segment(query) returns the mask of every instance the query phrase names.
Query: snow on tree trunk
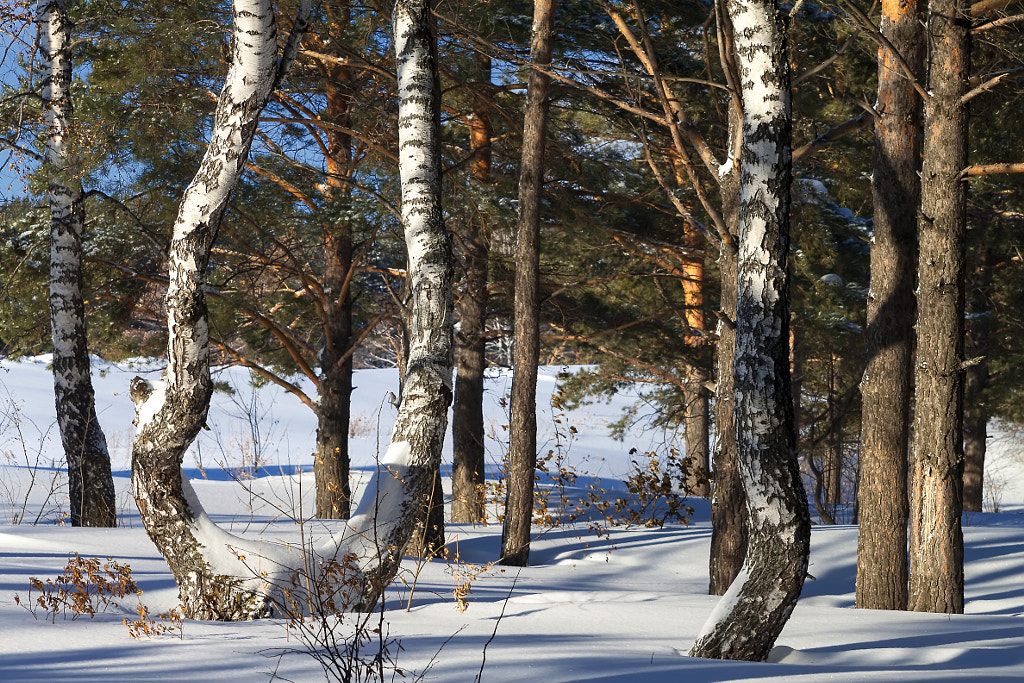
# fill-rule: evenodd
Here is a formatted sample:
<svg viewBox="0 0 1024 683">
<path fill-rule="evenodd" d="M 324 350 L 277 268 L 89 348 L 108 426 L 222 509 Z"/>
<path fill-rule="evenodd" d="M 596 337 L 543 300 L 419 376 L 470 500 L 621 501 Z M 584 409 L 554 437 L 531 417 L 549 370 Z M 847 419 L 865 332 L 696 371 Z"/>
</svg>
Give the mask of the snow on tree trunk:
<svg viewBox="0 0 1024 683">
<path fill-rule="evenodd" d="M 907 480 L 911 387 L 913 360 L 914 285 L 916 264 L 917 216 L 920 194 L 921 102 L 912 84 L 900 69 L 891 50 L 880 47 L 878 54 L 878 80 L 875 127 L 875 161 L 872 179 L 874 215 L 866 331 L 867 361 L 860 386 L 863 402 L 860 436 L 858 501 L 859 515 L 856 596 L 857 608 L 905 610 L 907 602 Z M 903 2 L 889 1 L 882 3 L 881 31 L 909 65 L 920 73 L 923 60 L 922 1 Z"/>
<path fill-rule="evenodd" d="M 918 301 L 914 449 L 910 505 L 909 606 L 910 610 L 962 614 L 964 607 L 964 586 L 962 514 L 964 345 L 966 201 L 966 183 L 962 173 L 967 164 L 968 107 L 961 100 L 969 84 L 970 55 L 970 6 L 962 0 L 932 0 L 929 5 L 928 34 L 929 73 L 927 87 L 930 96 L 925 103 L 918 273 Z"/>
<path fill-rule="evenodd" d="M 750 538 L 745 561 L 739 575 L 709 618 L 691 651 L 691 656 L 764 661 L 798 600 L 808 565 L 810 526 L 807 503 L 797 463 L 789 381 L 787 256 L 790 166 L 790 107 L 784 19 L 772 0 L 734 0 L 728 6 L 735 32 L 744 111 L 740 198 L 741 203 L 735 372 L 734 383 L 739 467 L 746 495 Z"/>
<path fill-rule="evenodd" d="M 500 563 L 515 566 L 527 566 L 529 557 L 536 461 L 536 391 L 539 356 L 539 250 L 540 202 L 543 180 L 544 148 L 548 115 L 548 89 L 550 78 L 539 70 L 531 70 L 528 85 L 523 138 L 523 149 L 519 188 L 519 211 L 515 265 L 513 377 L 506 499 Z M 552 51 L 552 34 L 555 0 L 535 0 L 531 44 L 531 62 L 543 66 L 550 64 Z"/>
<path fill-rule="evenodd" d="M 53 348 L 53 370 L 57 419 L 68 470 L 71 521 L 73 526 L 113 527 L 116 522 L 115 496 L 106 439 L 97 419 L 91 379 L 82 288 L 82 243 L 85 223 L 82 186 L 68 140 L 73 112 L 70 94 L 72 67 L 69 32 L 70 24 L 64 0 L 40 0 L 37 9 L 41 61 L 45 76 L 43 98 L 47 126 L 45 160 L 49 180 L 48 191 L 51 214 L 50 247 L 50 308 Z"/>
<path fill-rule="evenodd" d="M 208 258 L 215 231 L 243 169 L 261 112 L 292 58 L 309 13 L 309 3 L 304 2 L 280 66 L 277 59 L 277 33 L 271 0 L 235 0 L 232 62 L 218 102 L 211 139 L 197 174 L 185 192 L 174 227 L 168 260 L 169 282 L 165 301 L 168 315 L 168 365 L 161 382 L 152 384 L 137 377 L 132 383 L 132 397 L 136 405 L 137 432 L 133 447 L 132 488 L 146 530 L 167 561 L 176 582 L 186 616 L 198 619 L 238 620 L 256 617 L 268 612 L 266 597 L 253 590 L 260 582 L 241 556 L 246 545 L 211 524 L 180 468 L 185 452 L 205 423 L 212 390 L 209 363 L 209 327 L 205 293 Z"/>
</svg>

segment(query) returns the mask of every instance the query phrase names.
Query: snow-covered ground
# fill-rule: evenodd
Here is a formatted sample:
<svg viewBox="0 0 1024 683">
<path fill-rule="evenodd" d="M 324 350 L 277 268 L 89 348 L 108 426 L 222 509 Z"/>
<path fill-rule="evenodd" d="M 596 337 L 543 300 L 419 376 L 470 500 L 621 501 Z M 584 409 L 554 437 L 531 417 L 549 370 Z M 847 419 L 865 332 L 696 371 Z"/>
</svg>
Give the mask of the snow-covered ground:
<svg viewBox="0 0 1024 683">
<path fill-rule="evenodd" d="M 694 660 L 684 656 L 717 599 L 706 595 L 710 529 L 708 504 L 697 500 L 692 524 L 654 529 L 616 527 L 600 537 L 581 526 L 537 529 L 530 566 L 521 571 L 489 565 L 498 554 L 501 526 L 448 526 L 448 535 L 463 564 L 439 560 L 420 565 L 407 558 L 399 584 L 388 595 L 385 619 L 389 635 L 402 644 L 396 660 L 411 681 L 433 661 L 424 681 L 562 681 L 865 680 L 928 681 L 942 679 L 1021 680 L 1024 673 L 1024 438 L 1002 429 L 992 437 L 987 500 L 1001 511 L 966 515 L 967 615 L 940 615 L 853 610 L 856 528 L 815 527 L 812 537 L 811 579 L 773 654 L 773 663 L 758 664 Z M 185 622 L 182 635 L 131 640 L 121 619 L 134 615 L 136 601 L 125 599 L 120 610 L 53 623 L 35 618 L 13 599 L 27 600 L 30 577 L 53 578 L 61 573 L 70 552 L 129 563 L 152 612 L 164 612 L 176 604 L 176 589 L 163 561 L 144 532 L 127 491 L 132 409 L 127 393 L 129 379 L 153 366 L 97 364 L 95 379 L 101 421 L 111 442 L 122 527 L 108 530 L 74 529 L 58 524 L 67 505 L 46 358 L 0 363 L 0 681 L 105 681 L 320 680 L 322 671 L 280 619 L 236 624 Z M 244 370 L 232 369 L 216 377 L 234 388 L 234 393 L 217 392 L 208 426 L 184 464 L 212 518 L 239 535 L 294 542 L 320 524 L 301 527 L 292 520 L 312 511 L 311 457 L 316 420 L 297 400 L 269 386 L 253 391 Z M 633 398 L 624 396 L 562 414 L 545 404 L 539 408 L 544 449 L 581 474 L 572 495 L 589 483 L 619 492 L 635 453 L 666 449 L 666 434 L 633 432 L 621 443 L 608 437 L 608 425 Z M 356 472 L 368 470 L 385 447 L 395 410 L 386 398 L 397 382 L 394 370 L 357 372 L 352 449 Z M 488 382 L 489 476 L 496 474 L 508 420 L 500 401 L 510 388 L 509 376 L 496 372 Z M 468 609 L 458 611 L 452 588 L 471 577 Z M 540 394 L 555 389 L 558 367 L 542 371 Z"/>
</svg>

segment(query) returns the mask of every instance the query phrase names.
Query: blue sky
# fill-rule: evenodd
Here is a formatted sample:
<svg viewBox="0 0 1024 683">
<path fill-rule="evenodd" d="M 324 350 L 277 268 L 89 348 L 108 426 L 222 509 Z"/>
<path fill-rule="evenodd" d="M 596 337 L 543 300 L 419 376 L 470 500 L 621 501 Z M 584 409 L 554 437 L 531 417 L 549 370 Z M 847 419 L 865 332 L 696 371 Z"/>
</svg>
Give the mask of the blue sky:
<svg viewBox="0 0 1024 683">
<path fill-rule="evenodd" d="M 34 38 L 35 24 L 15 26 L 8 23 L 0 22 L 0 57 L 3 61 L 0 65 L 0 81 L 5 85 L 12 85 L 16 83 L 18 74 L 17 70 L 18 54 L 24 50 L 26 45 L 31 45 Z M 9 166 L 10 154 L 9 150 L 1 150 L 0 155 L 0 202 L 24 194 L 25 190 L 25 184 Z M 19 39 L 15 43 L 14 35 Z"/>
</svg>

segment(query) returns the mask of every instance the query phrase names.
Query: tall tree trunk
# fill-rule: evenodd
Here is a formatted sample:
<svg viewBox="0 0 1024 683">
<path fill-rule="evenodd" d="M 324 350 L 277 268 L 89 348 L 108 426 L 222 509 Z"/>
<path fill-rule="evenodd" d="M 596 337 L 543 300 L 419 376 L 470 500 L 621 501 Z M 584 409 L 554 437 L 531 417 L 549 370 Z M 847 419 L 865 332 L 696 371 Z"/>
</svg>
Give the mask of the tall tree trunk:
<svg viewBox="0 0 1024 683">
<path fill-rule="evenodd" d="M 963 431 L 964 271 L 966 224 L 966 185 L 962 173 L 967 164 L 968 111 L 962 100 L 970 73 L 970 5 L 963 0 L 930 0 L 927 31 L 929 61 L 928 98 L 925 102 L 919 263 L 914 460 L 911 497 L 909 573 L 909 608 L 916 611 L 962 614 L 964 605 L 962 513 Z"/>
<path fill-rule="evenodd" d="M 543 183 L 545 138 L 547 122 L 549 77 L 535 68 L 530 74 L 527 94 L 519 191 L 519 217 L 517 231 L 514 313 L 514 334 L 513 377 L 506 505 L 500 562 L 506 565 L 527 566 L 529 557 L 536 458 L 536 388 L 539 357 L 539 269 L 540 201 Z M 544 67 L 550 64 L 555 0 L 535 0 L 531 47 L 531 63 Z"/>
<path fill-rule="evenodd" d="M 704 366 L 698 364 L 687 367 L 684 394 L 685 413 L 684 424 L 685 454 L 689 467 L 686 483 L 686 495 L 708 498 L 710 494 L 709 474 L 711 470 L 710 453 L 710 397 L 706 384 L 710 376 Z M 687 235 L 687 246 L 691 251 L 683 265 L 683 283 L 686 323 L 692 332 L 687 336 L 687 344 L 698 358 L 705 358 L 707 345 L 706 326 L 704 307 L 704 240 L 700 234 L 692 231 Z"/>
<path fill-rule="evenodd" d="M 50 311 L 53 346 L 53 366 L 56 413 L 68 470 L 71 523 L 75 526 L 111 527 L 116 525 L 116 503 L 107 443 L 96 414 L 87 338 L 83 296 L 82 247 L 85 221 L 82 188 L 74 158 L 68 147 L 73 110 L 70 92 L 72 69 L 69 20 L 64 0 L 40 0 L 37 7 L 41 61 L 45 74 L 43 101 L 47 130 L 45 158 L 51 218 L 50 241 Z"/>
<path fill-rule="evenodd" d="M 841 502 L 841 496 L 842 488 L 841 484 L 843 460 L 842 447 L 843 438 L 842 427 L 841 386 L 836 368 L 838 359 L 834 353 L 830 352 L 829 357 L 829 386 L 827 398 L 827 418 L 826 459 L 824 476 L 825 488 L 825 504 L 829 507 L 830 517 L 834 517 L 836 508 Z"/>
<path fill-rule="evenodd" d="M 407 546 L 417 526 L 426 524 L 425 534 L 439 523 L 443 535 L 443 515 L 437 519 L 440 462 L 452 393 L 454 311 L 452 293 L 454 274 L 451 237 L 445 228 L 441 203 L 440 136 L 440 91 L 437 68 L 437 52 L 431 1 L 427 0 L 397 0 L 393 14 L 399 97 L 399 163 L 402 191 L 402 219 L 408 253 L 407 288 L 409 293 L 407 363 L 399 410 L 389 448 L 367 489 L 377 495 L 363 495 L 351 523 L 356 533 L 351 539 L 369 538 L 360 554 L 380 553 L 379 563 L 364 571 L 367 578 L 363 607 L 372 606 L 398 570 L 402 549 Z"/>
<path fill-rule="evenodd" d="M 734 372 L 736 341 L 737 284 L 738 253 L 734 242 L 725 245 L 719 257 L 719 268 L 721 281 L 719 323 L 717 327 L 716 362 L 717 377 L 714 403 L 716 436 L 713 458 L 712 499 L 712 532 L 709 574 L 709 595 L 724 595 L 739 573 L 746 555 L 748 538 L 745 497 L 738 467 L 734 397 Z M 739 172 L 733 171 L 721 182 L 721 193 L 726 223 L 731 228 L 739 225 Z"/>
<path fill-rule="evenodd" d="M 823 500 L 824 481 L 824 473 L 815 460 L 815 442 L 813 424 L 811 426 L 806 445 L 802 445 L 801 430 L 802 415 L 801 404 L 803 373 L 803 356 L 797 342 L 798 338 L 791 327 L 790 334 L 790 357 L 792 402 L 794 414 L 793 422 L 798 458 L 802 452 L 804 460 L 811 475 L 813 488 L 811 492 L 811 499 L 815 507 L 820 523 L 831 525 L 835 525 L 835 520 Z"/>
<path fill-rule="evenodd" d="M 349 481 L 350 468 L 348 447 L 353 373 L 352 344 L 352 294 L 351 290 L 353 247 L 351 226 L 341 211 L 328 211 L 324 231 L 324 299 L 323 306 L 324 346 L 320 356 L 320 372 L 318 386 L 316 451 L 314 457 L 314 475 L 316 487 L 316 516 L 320 518 L 345 519 L 349 518 L 351 493 Z M 326 160 L 330 205 L 348 200 L 350 193 L 342 178 L 350 173 L 352 160 L 351 135 L 333 129 L 327 134 L 328 145 Z M 327 120 L 343 129 L 350 128 L 352 99 L 348 91 L 348 74 L 342 68 L 334 68 L 327 82 Z M 348 4 L 339 8 L 342 14 L 338 19 L 348 26 Z"/>
<path fill-rule="evenodd" d="M 480 523 L 486 520 L 484 493 L 485 437 L 483 411 L 485 355 L 485 326 L 488 297 L 487 284 L 488 259 L 486 225 L 471 218 L 466 221 L 461 237 L 464 258 L 465 286 L 458 304 L 460 324 L 456 340 L 457 377 L 453 410 L 453 444 L 452 521 L 458 523 Z M 491 80 L 491 60 L 485 55 L 478 53 L 473 57 L 478 70 L 478 89 L 473 92 L 469 129 L 472 160 L 471 177 L 473 182 L 483 187 L 491 184 L 491 145 L 492 131 L 489 99 L 485 94 Z"/>
<path fill-rule="evenodd" d="M 907 603 L 907 469 L 909 446 L 910 392 L 913 362 L 914 278 L 915 269 L 917 216 L 920 194 L 921 102 L 908 78 L 897 65 L 896 56 L 887 48 L 878 49 L 878 91 L 875 124 L 876 150 L 873 178 L 874 214 L 866 334 L 867 362 L 860 386 L 863 400 L 859 455 L 859 485 L 857 491 L 859 522 L 856 593 L 857 608 L 905 610 Z M 923 64 L 923 0 L 891 1 L 882 4 L 881 32 L 919 75 Z"/>
<path fill-rule="evenodd" d="M 250 618 L 267 613 L 266 597 L 253 592 L 253 584 L 259 582 L 240 558 L 232 556 L 223 549 L 231 537 L 210 523 L 181 468 L 184 453 L 205 423 L 212 390 L 209 363 L 209 324 L 205 297 L 206 271 L 215 231 L 244 167 L 260 115 L 276 85 L 290 67 L 309 14 L 309 4 L 304 2 L 280 64 L 277 59 L 276 28 L 271 0 L 236 0 L 232 62 L 218 102 L 211 140 L 196 176 L 185 192 L 174 227 L 168 262 L 169 280 L 165 302 L 168 316 L 168 365 L 162 381 L 154 385 L 137 377 L 132 383 L 132 398 L 136 405 L 137 434 L 133 446 L 132 479 L 133 492 L 146 530 L 165 558 L 177 584 L 185 614 L 188 618 L 231 620 Z"/>
<path fill-rule="evenodd" d="M 786 261 L 789 244 L 790 122 L 789 76 L 784 17 L 772 0 L 731 0 L 729 12 L 735 32 L 744 114 L 741 165 L 741 216 L 739 245 L 736 353 L 734 381 L 739 466 L 746 495 L 750 540 L 741 572 L 710 617 L 690 652 L 692 656 L 764 661 L 795 606 L 805 578 L 809 556 L 810 522 L 796 455 L 789 367 L 789 297 Z"/>
<path fill-rule="evenodd" d="M 966 370 L 964 410 L 964 448 L 963 503 L 965 511 L 982 512 L 983 503 L 984 469 L 986 451 L 987 425 L 989 415 L 986 392 L 989 379 L 989 372 L 987 359 L 992 339 L 992 313 L 989 301 L 989 289 L 991 282 L 991 262 L 990 250 L 987 245 L 980 245 L 977 251 L 976 262 L 970 285 L 969 308 L 967 318 L 967 343 L 966 356 L 974 361 Z"/>
</svg>

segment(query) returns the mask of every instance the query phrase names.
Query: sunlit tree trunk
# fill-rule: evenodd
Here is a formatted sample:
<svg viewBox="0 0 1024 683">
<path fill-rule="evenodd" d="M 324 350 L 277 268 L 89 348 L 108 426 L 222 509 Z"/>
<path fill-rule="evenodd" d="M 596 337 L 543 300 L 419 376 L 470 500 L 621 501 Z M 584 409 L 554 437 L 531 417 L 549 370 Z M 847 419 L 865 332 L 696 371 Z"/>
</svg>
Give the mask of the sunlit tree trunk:
<svg viewBox="0 0 1024 683">
<path fill-rule="evenodd" d="M 708 370 L 699 363 L 687 367 L 684 395 L 685 413 L 684 423 L 685 455 L 690 468 L 686 482 L 686 493 L 691 496 L 710 497 L 710 487 L 708 476 L 711 470 L 710 453 L 710 393 L 706 385 L 709 379 Z M 704 240 L 699 233 L 692 232 L 687 235 L 687 246 L 690 250 L 683 265 L 683 284 L 686 324 L 693 332 L 687 336 L 687 343 L 697 358 L 704 359 L 707 342 L 704 303 Z"/>
<path fill-rule="evenodd" d="M 866 331 L 867 361 L 860 387 L 863 401 L 860 434 L 858 503 L 859 525 L 857 562 L 856 607 L 876 609 L 905 609 L 907 604 L 907 527 L 908 511 L 907 484 L 915 301 L 914 294 L 917 221 L 920 193 L 921 101 L 911 82 L 901 70 L 891 49 L 878 49 L 878 84 L 875 125 L 875 161 L 872 179 L 874 206 L 873 231 Z M 922 23 L 924 2 L 888 0 L 882 4 L 881 32 L 917 74 L 921 74 L 924 51 Z"/>
<path fill-rule="evenodd" d="M 963 538 L 961 525 L 963 474 L 963 412 L 966 202 L 966 183 L 962 173 L 967 165 L 968 111 L 962 98 L 967 89 L 970 67 L 970 5 L 963 0 L 930 0 L 927 26 L 929 65 L 927 88 L 929 96 L 925 103 L 918 278 L 918 300 L 914 451 L 911 493 L 908 607 L 913 610 L 946 613 L 963 613 L 964 604 Z"/>
<path fill-rule="evenodd" d="M 253 618 L 268 612 L 266 597 L 252 590 L 253 582 L 259 582 L 245 563 L 226 549 L 233 539 L 215 527 L 207 517 L 180 467 L 186 450 L 205 423 L 212 391 L 209 362 L 209 326 L 205 294 L 209 254 L 216 229 L 244 167 L 260 115 L 275 86 L 291 64 L 310 9 L 305 2 L 280 65 L 277 58 L 277 34 L 271 0 L 236 0 L 232 61 L 217 106 L 211 140 L 197 173 L 184 194 L 174 228 L 168 256 L 169 283 L 165 302 L 168 319 L 168 364 L 161 382 L 153 384 L 139 378 L 132 381 L 132 398 L 136 405 L 137 434 L 133 446 L 132 479 L 133 492 L 146 530 L 165 558 L 177 584 L 185 614 L 188 618 L 230 620 Z"/>
<path fill-rule="evenodd" d="M 50 311 L 53 346 L 53 370 L 57 420 L 68 469 L 71 522 L 73 526 L 113 527 L 116 522 L 115 496 L 107 444 L 96 414 L 86 330 L 82 269 L 82 245 L 85 223 L 82 184 L 69 142 L 73 112 L 71 96 L 72 67 L 69 20 L 64 0 L 40 0 L 37 6 L 40 53 L 44 76 L 43 105 L 47 127 L 45 157 L 51 218 L 50 241 Z"/>
<path fill-rule="evenodd" d="M 528 84 L 519 190 L 519 218 L 517 231 L 514 314 L 514 369 L 511 404 L 510 440 L 508 459 L 507 491 L 500 563 L 526 567 L 529 557 L 536 458 L 536 388 L 539 357 L 539 233 L 544 164 L 544 146 L 547 122 L 549 77 L 538 70 L 531 70 Z M 543 66 L 550 64 L 552 51 L 552 34 L 555 0 L 535 0 L 530 62 Z"/>
<path fill-rule="evenodd" d="M 734 381 L 738 463 L 747 502 L 749 539 L 746 557 L 740 573 L 704 626 L 691 651 L 691 656 L 764 661 L 796 604 L 808 567 L 810 528 L 807 503 L 796 458 L 789 365 L 789 295 L 786 265 L 789 243 L 790 123 L 789 73 L 783 15 L 772 0 L 732 0 L 728 9 L 734 27 L 744 114 L 741 164 L 739 253 L 737 279 L 736 355 Z"/>
<path fill-rule="evenodd" d="M 320 355 L 320 371 L 316 412 L 318 421 L 314 471 L 316 490 L 316 516 L 320 518 L 345 519 L 349 517 L 351 492 L 349 481 L 350 467 L 348 446 L 353 372 L 352 341 L 352 291 L 353 241 L 350 221 L 344 217 L 344 211 L 332 210 L 349 199 L 350 193 L 342 180 L 351 171 L 352 153 L 351 135 L 343 131 L 350 127 L 353 102 L 345 68 L 333 67 L 326 83 L 326 120 L 340 128 L 327 131 L 326 165 L 328 174 L 325 184 L 329 191 L 327 215 L 323 229 L 324 265 L 323 304 L 324 345 Z M 336 7 L 333 17 L 341 26 L 348 26 L 348 4 L 343 3 Z"/>
</svg>

